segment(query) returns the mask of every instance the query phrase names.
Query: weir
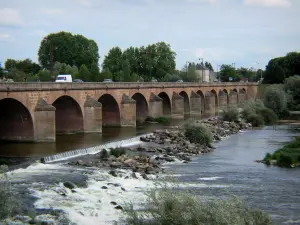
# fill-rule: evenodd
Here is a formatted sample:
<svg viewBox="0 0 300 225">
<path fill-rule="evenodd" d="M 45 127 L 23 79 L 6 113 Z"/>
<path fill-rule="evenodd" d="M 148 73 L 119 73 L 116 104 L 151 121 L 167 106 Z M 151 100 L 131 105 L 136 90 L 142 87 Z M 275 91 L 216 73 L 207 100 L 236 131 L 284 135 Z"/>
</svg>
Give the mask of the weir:
<svg viewBox="0 0 300 225">
<path fill-rule="evenodd" d="M 91 155 L 96 154 L 100 152 L 105 149 L 105 150 L 109 151 L 109 149 L 123 147 L 135 145 L 142 143 L 140 140 L 141 137 L 145 137 L 151 135 L 152 135 L 152 133 L 148 133 L 143 135 L 137 136 L 133 138 L 117 141 L 106 143 L 105 144 L 87 148 L 69 151 L 49 156 L 45 157 L 44 157 L 40 160 L 44 163 L 48 163 L 66 160 L 72 158 L 74 158 L 80 156 L 91 154 Z"/>
</svg>

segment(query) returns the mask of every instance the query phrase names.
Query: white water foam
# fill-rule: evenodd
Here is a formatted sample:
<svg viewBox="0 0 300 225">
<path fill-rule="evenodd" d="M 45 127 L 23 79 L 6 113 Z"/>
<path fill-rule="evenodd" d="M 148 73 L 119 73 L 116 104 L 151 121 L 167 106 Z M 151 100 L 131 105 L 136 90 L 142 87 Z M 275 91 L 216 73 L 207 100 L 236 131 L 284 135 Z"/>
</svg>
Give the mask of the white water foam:
<svg viewBox="0 0 300 225">
<path fill-rule="evenodd" d="M 208 181 L 213 181 L 224 178 L 222 177 L 200 177 L 202 178 L 198 178 L 197 180 Z"/>
<path fill-rule="evenodd" d="M 43 158 L 44 163 L 47 163 L 60 161 L 80 156 L 90 154 L 96 154 L 100 152 L 105 149 L 108 150 L 111 148 L 124 147 L 126 147 L 141 144 L 144 142 L 140 141 L 140 137 L 145 137 L 153 134 L 151 133 L 149 134 L 148 134 L 137 136 L 133 138 L 112 142 L 97 146 L 88 148 L 81 149 L 70 151 L 65 152 L 49 156 Z"/>
</svg>

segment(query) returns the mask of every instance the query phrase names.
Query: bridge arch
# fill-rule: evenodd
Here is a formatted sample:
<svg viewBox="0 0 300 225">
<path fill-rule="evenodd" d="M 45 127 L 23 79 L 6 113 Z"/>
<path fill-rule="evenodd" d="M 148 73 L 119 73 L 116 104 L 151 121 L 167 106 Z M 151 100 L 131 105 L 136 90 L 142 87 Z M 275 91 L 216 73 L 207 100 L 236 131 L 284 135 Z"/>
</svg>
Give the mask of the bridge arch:
<svg viewBox="0 0 300 225">
<path fill-rule="evenodd" d="M 199 91 L 198 89 L 197 94 L 201 96 L 201 113 L 202 115 L 205 111 L 205 98 L 204 94 L 200 89 Z"/>
<path fill-rule="evenodd" d="M 185 114 L 189 114 L 190 112 L 190 102 L 188 94 L 184 91 L 182 91 L 178 94 L 184 98 L 184 112 Z"/>
<path fill-rule="evenodd" d="M 228 105 L 229 103 L 229 98 L 228 91 L 225 89 L 222 90 L 221 88 L 219 91 L 218 97 L 219 95 L 219 107 L 223 107 Z"/>
<path fill-rule="evenodd" d="M 118 103 L 112 95 L 108 94 L 105 94 L 101 96 L 98 101 L 101 102 L 102 106 L 102 126 L 105 127 L 120 127 L 120 109 Z"/>
<path fill-rule="evenodd" d="M 158 95 L 163 101 L 163 115 L 166 116 L 171 116 L 171 101 L 167 93 L 163 92 L 159 93 Z"/>
<path fill-rule="evenodd" d="M 142 121 L 144 121 L 148 115 L 149 111 L 148 110 L 148 104 L 146 98 L 140 93 L 135 93 L 132 97 L 136 102 L 136 119 Z"/>
<path fill-rule="evenodd" d="M 247 99 L 247 93 L 245 89 L 246 88 L 243 88 L 239 90 L 239 96 L 238 94 L 239 99 L 239 102 L 237 103 L 242 103 L 246 101 Z"/>
<path fill-rule="evenodd" d="M 239 103 L 238 94 L 238 93 L 237 89 L 231 89 L 230 92 L 229 97 L 229 101 L 231 105 L 235 105 Z"/>
<path fill-rule="evenodd" d="M 63 134 L 74 133 L 83 132 L 84 127 L 83 122 L 83 114 L 80 106 L 77 101 L 73 98 L 67 95 L 63 95 L 58 98 L 54 101 L 52 105 L 56 108 L 55 115 L 56 133 L 59 134 Z"/>
<path fill-rule="evenodd" d="M 218 105 L 218 96 L 217 91 L 213 89 L 212 91 L 211 89 L 211 93 L 214 95 L 215 99 L 215 106 L 217 109 Z"/>
<path fill-rule="evenodd" d="M 34 127 L 33 120 L 31 114 L 27 108 L 20 102 L 15 99 L 11 98 L 5 98 L 0 101 L 0 140 L 9 141 L 34 141 Z"/>
</svg>

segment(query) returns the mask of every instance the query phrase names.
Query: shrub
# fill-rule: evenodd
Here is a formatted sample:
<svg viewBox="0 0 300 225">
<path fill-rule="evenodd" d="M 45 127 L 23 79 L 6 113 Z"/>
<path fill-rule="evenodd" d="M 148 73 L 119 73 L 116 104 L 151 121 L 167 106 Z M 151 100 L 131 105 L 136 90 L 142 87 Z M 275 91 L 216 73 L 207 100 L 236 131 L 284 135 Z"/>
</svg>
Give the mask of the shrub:
<svg viewBox="0 0 300 225">
<path fill-rule="evenodd" d="M 203 201 L 197 196 L 187 192 L 171 187 L 164 187 L 158 190 L 152 190 L 146 195 L 148 196 L 147 201 L 142 212 L 135 210 L 132 204 L 129 204 L 124 211 L 127 224 L 138 225 L 166 225 L 170 224 L 177 225 L 196 225 L 201 224 L 222 225 L 226 224 L 235 225 L 245 225 L 249 224 L 256 225 L 267 225 L 271 224 L 271 220 L 269 216 L 261 210 L 249 208 L 244 202 L 237 197 L 232 197 L 228 199 L 221 199 L 209 201 Z"/>
<path fill-rule="evenodd" d="M 155 122 L 155 121 L 154 117 L 148 116 L 147 116 L 145 120 L 147 122 Z"/>
<path fill-rule="evenodd" d="M 237 121 L 239 116 L 239 112 L 237 107 L 229 107 L 223 110 L 223 120 L 232 122 L 233 121 Z"/>
<path fill-rule="evenodd" d="M 169 119 L 165 117 L 159 117 L 154 119 L 156 120 L 155 121 L 159 123 L 168 123 L 169 121 Z"/>
<path fill-rule="evenodd" d="M 101 160 L 107 159 L 109 155 L 107 150 L 105 149 L 103 149 L 100 153 L 100 159 L 103 159 Z"/>
<path fill-rule="evenodd" d="M 281 85 L 270 85 L 266 90 L 264 94 L 264 105 L 268 108 L 272 109 L 277 115 L 279 115 L 284 111 L 287 109 L 287 99 L 285 91 L 283 90 L 283 86 Z"/>
<path fill-rule="evenodd" d="M 252 126 L 257 127 L 263 126 L 264 125 L 264 121 L 262 117 L 260 115 L 254 114 L 250 114 L 252 115 L 249 115 L 247 119 L 246 118 L 247 122 L 252 124 Z"/>
<path fill-rule="evenodd" d="M 185 124 L 185 136 L 188 138 L 190 142 L 205 145 L 210 145 L 213 139 L 212 138 L 212 134 L 210 130 L 203 124 L 194 122 L 189 122 Z"/>
<path fill-rule="evenodd" d="M 7 173 L 8 167 L 5 165 L 1 165 L 0 170 L 0 220 L 5 219 L 12 216 L 12 214 L 19 208 L 18 203 L 14 197 L 14 193 L 12 193 L 9 179 L 8 178 Z"/>
<path fill-rule="evenodd" d="M 265 124 L 268 124 L 266 125 L 277 123 L 275 122 L 279 119 L 278 118 L 274 111 L 268 108 L 264 108 L 259 111 L 259 115 L 261 115 L 263 119 Z"/>
<path fill-rule="evenodd" d="M 115 148 L 110 150 L 110 155 L 112 155 L 118 158 L 119 156 L 127 154 L 126 153 L 126 149 L 124 148 Z"/>
</svg>

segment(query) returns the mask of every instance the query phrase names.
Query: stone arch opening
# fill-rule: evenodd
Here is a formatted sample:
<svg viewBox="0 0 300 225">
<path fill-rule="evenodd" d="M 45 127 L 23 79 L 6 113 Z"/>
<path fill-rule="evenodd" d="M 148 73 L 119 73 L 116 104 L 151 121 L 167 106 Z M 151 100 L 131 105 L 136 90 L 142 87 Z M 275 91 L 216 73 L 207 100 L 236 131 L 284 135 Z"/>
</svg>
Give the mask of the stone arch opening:
<svg viewBox="0 0 300 225">
<path fill-rule="evenodd" d="M 190 102 L 188 94 L 184 91 L 182 91 L 178 94 L 184 98 L 184 112 L 185 114 L 189 114 L 190 112 Z"/>
<path fill-rule="evenodd" d="M 136 119 L 142 121 L 144 121 L 148 115 L 148 105 L 146 100 L 144 96 L 140 93 L 135 93 L 132 97 L 136 102 Z"/>
<path fill-rule="evenodd" d="M 166 116 L 171 116 L 171 102 L 169 97 L 165 92 L 161 92 L 158 96 L 163 100 L 163 115 Z"/>
<path fill-rule="evenodd" d="M 219 106 L 225 106 L 229 104 L 229 100 L 228 91 L 225 89 L 221 90 L 219 92 Z"/>
<path fill-rule="evenodd" d="M 238 93 L 237 89 L 232 89 L 231 88 L 229 97 L 230 99 L 230 104 L 235 105 L 236 103 L 237 105 L 239 101 L 238 98 Z"/>
<path fill-rule="evenodd" d="M 215 99 L 215 108 L 219 107 L 218 106 L 218 96 L 217 92 L 213 89 L 212 91 L 211 89 L 211 93 L 214 95 Z"/>
<path fill-rule="evenodd" d="M 65 95 L 64 95 L 55 100 L 53 104 L 52 105 L 56 108 L 55 115 L 56 133 L 59 134 L 67 134 L 74 133 L 83 132 L 83 116 L 82 111 L 79 104 L 72 97 Z"/>
<path fill-rule="evenodd" d="M 202 91 L 200 90 L 196 92 L 198 93 L 197 94 L 201 96 L 201 114 L 203 114 L 205 110 L 205 97 Z"/>
<path fill-rule="evenodd" d="M 105 127 L 120 127 L 120 112 L 119 107 L 117 102 L 113 96 L 109 94 L 105 94 L 101 96 L 98 101 L 101 102 L 102 106 L 102 126 Z"/>
<path fill-rule="evenodd" d="M 10 98 L 7 98 L 0 100 L 0 140 L 5 141 L 34 141 L 34 129 L 32 117 L 28 109 L 20 102 L 14 99 Z"/>
<path fill-rule="evenodd" d="M 238 95 L 239 99 L 239 103 L 242 103 L 246 101 L 247 99 L 247 94 L 245 89 L 243 88 L 239 90 L 239 97 Z"/>
</svg>

